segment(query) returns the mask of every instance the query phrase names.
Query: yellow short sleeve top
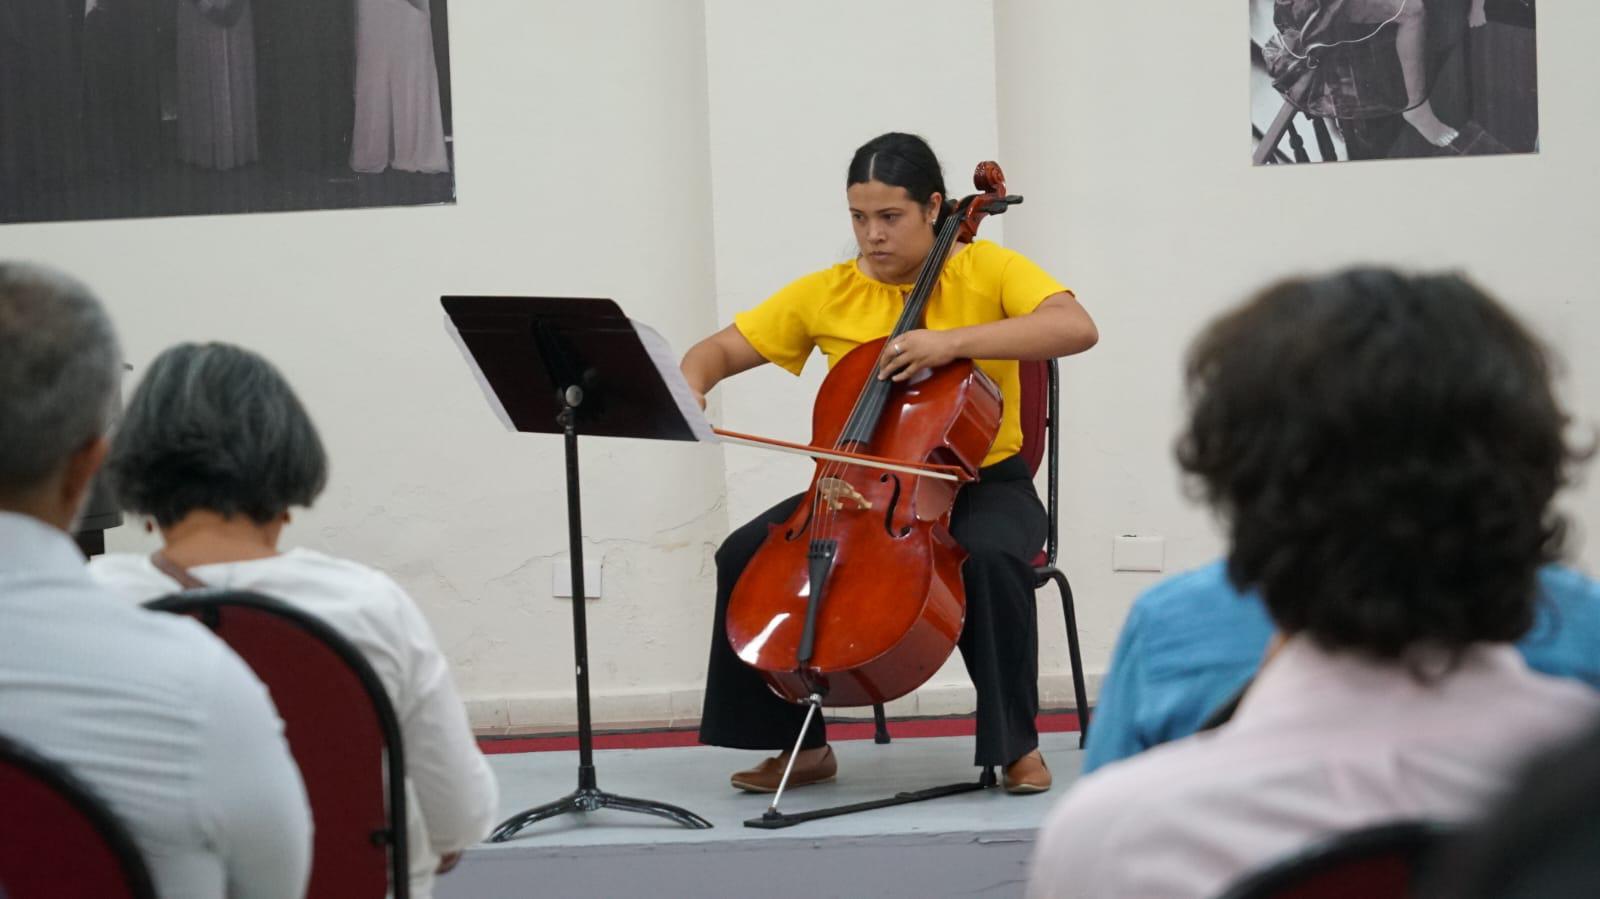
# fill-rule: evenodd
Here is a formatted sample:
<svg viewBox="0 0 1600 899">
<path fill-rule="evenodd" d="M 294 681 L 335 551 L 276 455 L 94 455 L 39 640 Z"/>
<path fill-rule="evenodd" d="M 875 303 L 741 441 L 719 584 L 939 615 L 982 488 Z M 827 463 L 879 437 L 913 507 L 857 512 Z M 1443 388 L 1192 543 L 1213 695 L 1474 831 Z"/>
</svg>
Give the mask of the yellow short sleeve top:
<svg viewBox="0 0 1600 899">
<path fill-rule="evenodd" d="M 830 367 L 858 345 L 889 334 L 913 285 L 883 283 L 864 274 L 852 259 L 798 279 L 753 308 L 735 316 L 736 328 L 766 359 L 798 375 L 814 348 L 822 350 Z M 1066 290 L 1059 282 L 1021 254 L 982 239 L 957 251 L 947 262 L 924 318 L 929 329 L 944 330 L 1026 315 L 1048 297 Z M 1019 452 L 1022 442 L 1018 364 L 1015 360 L 976 360 L 979 367 L 999 385 L 1004 399 L 1003 416 L 997 437 L 983 463 L 989 466 Z"/>
</svg>

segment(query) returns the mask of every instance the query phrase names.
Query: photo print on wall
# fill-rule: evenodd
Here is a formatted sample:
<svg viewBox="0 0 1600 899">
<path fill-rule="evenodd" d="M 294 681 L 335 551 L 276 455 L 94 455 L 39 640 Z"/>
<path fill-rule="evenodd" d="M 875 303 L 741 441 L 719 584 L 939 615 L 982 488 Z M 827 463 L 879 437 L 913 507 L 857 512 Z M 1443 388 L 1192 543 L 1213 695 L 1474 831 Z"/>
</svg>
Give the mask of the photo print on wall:
<svg viewBox="0 0 1600 899">
<path fill-rule="evenodd" d="M 0 223 L 329 209 L 455 202 L 446 0 L 3 0 L 0 4 Z"/>
<path fill-rule="evenodd" d="M 1534 0 L 1250 0 L 1252 158 L 1255 165 L 1538 152 L 1538 115 Z"/>
</svg>

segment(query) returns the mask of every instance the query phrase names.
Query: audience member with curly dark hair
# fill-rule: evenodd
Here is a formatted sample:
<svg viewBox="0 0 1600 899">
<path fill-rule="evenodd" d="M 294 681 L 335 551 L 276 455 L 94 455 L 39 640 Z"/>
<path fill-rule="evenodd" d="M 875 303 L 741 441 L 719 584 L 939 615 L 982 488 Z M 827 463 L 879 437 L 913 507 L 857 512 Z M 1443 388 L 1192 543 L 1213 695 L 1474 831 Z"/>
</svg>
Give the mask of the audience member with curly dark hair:
<svg viewBox="0 0 1600 899">
<path fill-rule="evenodd" d="M 1229 575 L 1240 589 L 1258 589 L 1283 634 L 1305 633 L 1323 647 L 1394 659 L 1419 642 L 1458 650 L 1476 641 L 1515 641 L 1531 625 L 1536 570 L 1559 556 L 1565 523 L 1550 505 L 1575 455 L 1564 442 L 1565 417 L 1550 387 L 1550 365 L 1539 343 L 1495 302 L 1460 276 L 1405 276 L 1387 270 L 1357 269 L 1319 280 L 1296 279 L 1277 284 L 1211 326 L 1196 343 L 1186 367 L 1192 412 L 1176 456 L 1230 526 Z"/>
<path fill-rule="evenodd" d="M 1177 447 L 1178 461 L 1230 530 L 1229 574 L 1240 590 L 1258 590 L 1280 635 L 1230 720 L 1219 727 L 1110 764 L 1081 779 L 1053 812 L 1038 840 L 1030 896 L 1199 897 L 1214 896 L 1242 874 L 1331 834 L 1400 819 L 1462 820 L 1482 810 L 1530 753 L 1572 734 L 1600 708 L 1600 695 L 1587 686 L 1532 672 L 1512 644 L 1532 623 L 1538 568 L 1558 555 L 1566 528 L 1551 503 L 1579 456 L 1564 439 L 1567 420 L 1551 389 L 1551 365 L 1541 344 L 1496 302 L 1461 277 L 1361 269 L 1276 284 L 1210 325 L 1194 344 L 1186 371 L 1191 414 Z M 1195 644 L 1196 664 L 1202 664 L 1208 647 Z"/>
</svg>

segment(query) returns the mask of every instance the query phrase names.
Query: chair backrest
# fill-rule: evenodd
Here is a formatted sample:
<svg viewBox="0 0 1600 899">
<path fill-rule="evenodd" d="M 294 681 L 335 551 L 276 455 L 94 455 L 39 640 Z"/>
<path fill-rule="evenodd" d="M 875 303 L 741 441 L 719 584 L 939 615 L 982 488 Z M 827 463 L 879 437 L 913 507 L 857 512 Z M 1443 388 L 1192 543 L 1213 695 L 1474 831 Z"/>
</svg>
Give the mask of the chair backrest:
<svg viewBox="0 0 1600 899">
<path fill-rule="evenodd" d="M 1049 386 L 1052 361 L 1023 361 L 1019 363 L 1020 395 L 1020 420 L 1022 432 L 1022 448 L 1019 454 L 1027 462 L 1030 473 L 1037 474 L 1047 448 L 1047 430 L 1052 424 L 1053 411 L 1050 407 L 1051 397 Z"/>
<path fill-rule="evenodd" d="M 147 608 L 195 617 L 212 630 L 240 656 L 266 686 L 285 726 L 286 739 L 306 787 L 314 825 L 314 855 L 306 899 L 405 899 L 408 895 L 404 758 L 397 715 L 380 679 L 358 649 L 321 619 L 275 599 L 247 591 L 199 589 L 147 602 Z"/>
<path fill-rule="evenodd" d="M 1056 360 L 1019 362 L 1020 398 L 1020 422 L 1022 433 L 1022 447 L 1019 454 L 1028 465 L 1030 474 L 1036 475 L 1041 465 L 1048 459 L 1048 479 L 1045 500 L 1048 519 L 1047 541 L 1040 559 L 1035 560 L 1036 567 L 1043 565 L 1054 566 L 1057 558 L 1058 518 L 1058 369 Z"/>
<path fill-rule="evenodd" d="M 1246 876 L 1227 890 L 1219 899 L 1344 899 L 1351 896 L 1366 899 L 1404 899 L 1412 895 L 1420 864 L 1443 840 L 1454 833 L 1454 828 L 1432 821 L 1402 821 L 1336 834 Z"/>
<path fill-rule="evenodd" d="M 156 899 L 151 877 L 132 838 L 110 808 L 67 769 L 14 740 L 0 736 L 0 895 L 8 899 Z"/>
</svg>

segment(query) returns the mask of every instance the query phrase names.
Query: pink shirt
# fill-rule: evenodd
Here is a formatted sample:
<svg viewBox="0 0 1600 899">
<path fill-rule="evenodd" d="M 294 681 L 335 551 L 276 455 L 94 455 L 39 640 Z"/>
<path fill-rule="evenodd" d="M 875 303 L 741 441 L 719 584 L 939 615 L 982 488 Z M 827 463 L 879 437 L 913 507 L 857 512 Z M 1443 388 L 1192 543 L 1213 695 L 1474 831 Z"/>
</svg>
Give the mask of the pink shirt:
<svg viewBox="0 0 1600 899">
<path fill-rule="evenodd" d="M 1350 655 L 1326 653 L 1304 638 L 1291 639 L 1257 678 L 1231 722 L 1221 728 L 1167 744 L 1103 768 L 1074 785 L 1048 817 L 1036 846 L 1028 892 L 1030 899 L 1053 897 L 1211 897 L 1239 877 L 1326 834 L 1400 818 L 1461 819 L 1493 798 L 1523 758 L 1549 743 L 1577 733 L 1600 709 L 1600 692 L 1531 672 L 1511 645 L 1479 645 L 1468 650 L 1457 669 L 1430 684 L 1419 683 L 1403 666 L 1379 664 Z"/>
</svg>

